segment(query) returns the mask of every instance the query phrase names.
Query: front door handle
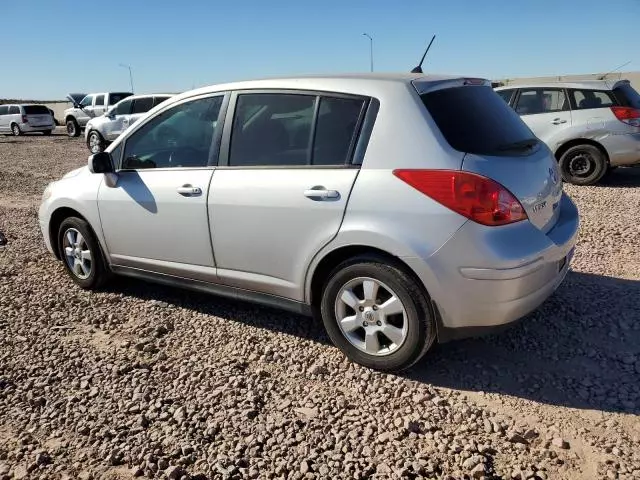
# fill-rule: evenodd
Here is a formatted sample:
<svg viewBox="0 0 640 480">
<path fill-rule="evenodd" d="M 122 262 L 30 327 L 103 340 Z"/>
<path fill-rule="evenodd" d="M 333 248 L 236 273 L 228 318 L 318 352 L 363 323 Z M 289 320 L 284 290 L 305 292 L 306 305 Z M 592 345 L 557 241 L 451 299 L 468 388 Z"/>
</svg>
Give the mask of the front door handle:
<svg viewBox="0 0 640 480">
<path fill-rule="evenodd" d="M 555 118 L 552 122 L 552 124 L 557 125 L 567 123 L 567 120 L 559 118 Z"/>
<path fill-rule="evenodd" d="M 340 193 L 336 190 L 329 190 L 324 187 L 320 186 L 316 186 L 304 191 L 304 196 L 311 199 L 315 200 L 336 199 L 340 199 Z"/>
<path fill-rule="evenodd" d="M 189 184 L 187 184 L 177 188 L 177 192 L 182 195 L 185 196 L 198 196 L 202 194 L 202 190 L 198 187 L 194 187 Z"/>
</svg>

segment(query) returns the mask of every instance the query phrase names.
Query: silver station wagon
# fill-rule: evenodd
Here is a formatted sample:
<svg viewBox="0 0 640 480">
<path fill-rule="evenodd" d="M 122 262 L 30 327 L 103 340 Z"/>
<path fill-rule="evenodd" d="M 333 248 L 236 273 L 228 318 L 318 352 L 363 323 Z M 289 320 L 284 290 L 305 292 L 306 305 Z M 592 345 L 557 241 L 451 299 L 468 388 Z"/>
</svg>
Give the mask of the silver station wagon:
<svg viewBox="0 0 640 480">
<path fill-rule="evenodd" d="M 156 107 L 103 151 L 90 157 L 88 165 L 47 186 L 38 215 L 47 248 L 60 259 L 73 280 L 82 288 L 96 289 L 114 273 L 266 304 L 321 317 L 332 341 L 354 361 L 379 370 L 401 370 L 417 362 L 433 343 L 492 330 L 527 315 L 553 293 L 567 273 L 578 231 L 578 211 L 563 189 L 558 164 L 549 148 L 536 138 L 515 112 L 482 79 L 412 74 L 362 74 L 261 80 L 218 85 L 182 93 Z"/>
</svg>

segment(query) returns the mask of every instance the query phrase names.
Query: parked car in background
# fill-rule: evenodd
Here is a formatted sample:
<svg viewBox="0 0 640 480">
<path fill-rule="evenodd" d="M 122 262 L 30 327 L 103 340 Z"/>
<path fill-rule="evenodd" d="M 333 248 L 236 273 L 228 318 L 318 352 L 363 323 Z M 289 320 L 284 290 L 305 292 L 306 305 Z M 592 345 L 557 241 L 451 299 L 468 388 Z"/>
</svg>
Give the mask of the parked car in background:
<svg viewBox="0 0 640 480">
<path fill-rule="evenodd" d="M 25 104 L 10 104 L 8 105 L 0 105 L 0 133 L 10 133 L 17 136 L 27 133 L 39 132 L 49 136 L 55 127 L 54 119 L 47 107 L 43 105 Z"/>
<path fill-rule="evenodd" d="M 640 96 L 627 80 L 612 82 L 602 80 L 565 83 L 556 82 L 520 85 L 496 88 L 497 93 L 517 112 L 536 135 L 550 147 L 559 162 L 563 178 L 567 182 L 580 185 L 591 185 L 596 183 L 612 168 L 640 163 Z"/>
<path fill-rule="evenodd" d="M 115 273 L 320 315 L 332 341 L 355 361 L 380 370 L 403 370 L 419 360 L 436 339 L 443 341 L 501 327 L 533 311 L 560 285 L 568 270 L 579 226 L 577 208 L 564 191 L 554 155 L 482 79 L 413 74 L 364 74 L 263 80 L 218 85 L 180 94 L 165 102 L 117 138 L 105 151 L 91 156 L 88 164 L 46 187 L 38 217 L 47 248 L 61 260 L 72 279 L 82 288 L 95 289 Z"/>
<path fill-rule="evenodd" d="M 94 93 L 88 94 L 76 93 L 67 95 L 67 97 L 72 103 L 74 107 L 64 110 L 64 119 L 67 130 L 67 134 L 71 137 L 77 137 L 90 119 L 104 114 L 107 109 L 127 97 L 133 94 L 129 92 L 108 92 L 104 93 Z"/>
<path fill-rule="evenodd" d="M 172 94 L 150 94 L 148 95 L 136 95 L 127 97 L 108 109 L 102 116 L 96 117 L 88 121 L 85 128 L 85 140 L 91 153 L 97 153 L 102 151 L 124 131 L 141 118 L 151 109 L 172 97 Z"/>
</svg>

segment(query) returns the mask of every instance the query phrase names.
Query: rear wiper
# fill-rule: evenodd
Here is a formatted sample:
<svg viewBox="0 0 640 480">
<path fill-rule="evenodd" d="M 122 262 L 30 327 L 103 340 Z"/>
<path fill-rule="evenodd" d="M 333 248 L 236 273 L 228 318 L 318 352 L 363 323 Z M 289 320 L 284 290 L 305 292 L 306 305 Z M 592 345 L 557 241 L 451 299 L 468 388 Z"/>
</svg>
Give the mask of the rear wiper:
<svg viewBox="0 0 640 480">
<path fill-rule="evenodd" d="M 534 148 L 538 144 L 538 140 L 535 138 L 531 138 L 499 146 L 496 148 L 500 151 L 515 151 L 530 150 Z"/>
</svg>

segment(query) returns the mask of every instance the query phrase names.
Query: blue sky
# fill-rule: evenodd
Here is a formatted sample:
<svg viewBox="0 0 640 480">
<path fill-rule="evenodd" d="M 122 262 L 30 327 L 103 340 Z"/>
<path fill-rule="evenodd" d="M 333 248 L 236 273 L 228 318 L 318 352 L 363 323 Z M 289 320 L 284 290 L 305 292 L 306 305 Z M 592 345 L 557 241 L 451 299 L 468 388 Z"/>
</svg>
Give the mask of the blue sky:
<svg viewBox="0 0 640 480">
<path fill-rule="evenodd" d="M 110 0 L 106 2 L 32 0 L 2 2 L 2 35 L 4 47 L 0 56 L 0 98 L 57 99 L 72 91 L 88 92 L 129 89 L 128 71 L 118 65 L 124 63 L 132 65 L 135 92 L 181 91 L 208 84 L 258 77 L 310 73 L 369 71 L 369 40 L 361 34 L 367 31 L 374 39 L 374 67 L 376 71 L 408 71 L 416 64 L 433 33 L 438 35 L 427 59 L 425 72 L 477 75 L 489 78 L 599 72 L 609 70 L 631 60 L 624 70 L 640 70 L 640 59 L 637 35 L 640 24 L 640 0 L 616 0 L 612 3 L 587 0 L 488 1 L 470 0 L 386 0 L 297 0 L 238 0 L 232 1 L 198 0 Z"/>
</svg>

